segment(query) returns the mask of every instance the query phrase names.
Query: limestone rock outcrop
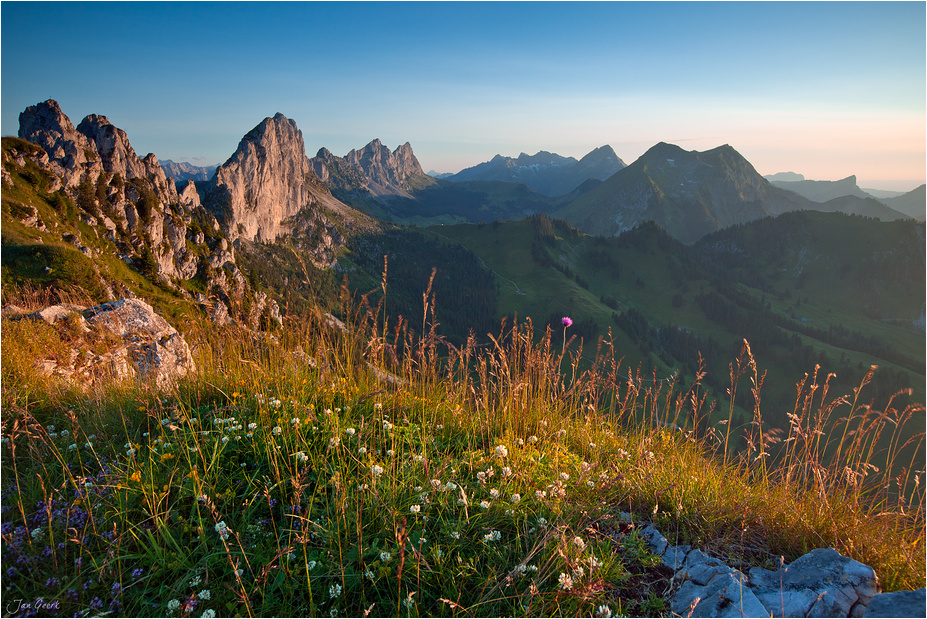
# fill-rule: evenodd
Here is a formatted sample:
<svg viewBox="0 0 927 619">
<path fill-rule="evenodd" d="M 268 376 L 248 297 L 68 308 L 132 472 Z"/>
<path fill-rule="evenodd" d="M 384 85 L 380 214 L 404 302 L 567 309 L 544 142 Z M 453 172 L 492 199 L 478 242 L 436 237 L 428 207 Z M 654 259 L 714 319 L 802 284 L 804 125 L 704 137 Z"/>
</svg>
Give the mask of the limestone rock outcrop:
<svg viewBox="0 0 927 619">
<path fill-rule="evenodd" d="M 63 180 L 65 186 L 72 187 L 77 185 L 85 178 L 95 178 L 103 168 L 99 155 L 89 139 L 77 130 L 55 100 L 48 100 L 33 106 L 27 107 L 19 116 L 20 126 L 18 136 L 42 147 L 48 155 L 51 171 Z"/>
<path fill-rule="evenodd" d="M 882 594 L 876 573 L 872 568 L 842 555 L 833 548 L 814 549 L 788 565 L 783 563 L 777 571 L 758 567 L 750 569 L 747 574 L 726 565 L 721 561 L 687 545 L 671 545 L 657 529 L 649 525 L 640 529 L 641 536 L 664 564 L 675 572 L 673 580 L 680 583 L 671 599 L 673 616 L 705 617 L 923 617 L 927 598 L 923 590 Z"/>
<path fill-rule="evenodd" d="M 151 306 L 139 299 L 128 298 L 88 308 L 67 304 L 47 307 L 28 315 L 28 319 L 41 320 L 54 325 L 62 322 L 72 324 L 83 337 L 70 352 L 68 360 L 44 359 L 39 361 L 38 370 L 48 375 L 58 376 L 79 384 L 90 385 L 100 381 L 113 379 L 138 382 L 163 388 L 173 385 L 177 380 L 195 372 L 195 364 L 189 347 L 182 335 L 155 312 Z"/>
</svg>

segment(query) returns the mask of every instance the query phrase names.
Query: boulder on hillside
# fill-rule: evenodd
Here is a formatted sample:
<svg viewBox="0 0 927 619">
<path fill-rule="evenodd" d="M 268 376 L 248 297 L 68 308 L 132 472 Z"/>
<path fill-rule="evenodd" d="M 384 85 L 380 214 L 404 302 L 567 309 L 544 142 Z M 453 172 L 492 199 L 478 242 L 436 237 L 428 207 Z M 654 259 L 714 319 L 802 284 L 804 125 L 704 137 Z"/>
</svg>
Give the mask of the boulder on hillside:
<svg viewBox="0 0 927 619">
<path fill-rule="evenodd" d="M 71 316 L 85 338 L 77 341 L 67 361 L 43 359 L 36 363 L 39 370 L 48 375 L 55 375 L 80 384 L 89 385 L 112 379 L 138 382 L 163 388 L 171 386 L 179 379 L 195 371 L 195 366 L 189 347 L 183 337 L 147 303 L 131 297 L 85 309 L 70 304 L 47 307 L 25 317 L 54 324 Z"/>
</svg>

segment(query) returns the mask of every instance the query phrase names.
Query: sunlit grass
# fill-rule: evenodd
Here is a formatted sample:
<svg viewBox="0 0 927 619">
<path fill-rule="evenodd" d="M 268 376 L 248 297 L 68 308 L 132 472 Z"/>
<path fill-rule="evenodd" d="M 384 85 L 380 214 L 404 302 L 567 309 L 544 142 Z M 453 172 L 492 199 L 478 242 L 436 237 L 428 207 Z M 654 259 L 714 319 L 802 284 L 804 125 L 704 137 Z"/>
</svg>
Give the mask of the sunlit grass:
<svg viewBox="0 0 927 619">
<path fill-rule="evenodd" d="M 55 602 L 52 614 L 102 613 L 133 616 L 351 616 L 666 615 L 671 579 L 636 533 L 639 523 L 654 522 L 672 543 L 694 544 L 736 566 L 773 565 L 826 545 L 876 568 L 884 589 L 917 588 L 924 580 L 923 453 L 918 445 L 879 447 L 922 407 L 872 409 L 860 394 L 829 394 L 828 379 L 813 372 L 797 385 L 792 428 L 780 435 L 763 426 L 760 403 L 749 426 L 714 425 L 701 386 L 652 381 L 628 371 L 607 342 L 600 345 L 595 366 L 582 371 L 575 343 L 565 356 L 528 324 L 504 325 L 488 347 L 446 345 L 430 324 L 416 325 L 424 335 L 416 342 L 362 301 L 343 306 L 344 327 L 322 312 L 271 337 L 205 326 L 188 333 L 201 372 L 166 393 L 130 385 L 42 397 L 29 380 L 3 386 L 3 597 Z M 732 390 L 747 389 L 761 402 L 762 381 L 747 347 L 732 365 Z M 748 449 L 735 453 L 732 437 L 745 437 Z M 3 328 L 4 353 L 17 331 Z"/>
</svg>

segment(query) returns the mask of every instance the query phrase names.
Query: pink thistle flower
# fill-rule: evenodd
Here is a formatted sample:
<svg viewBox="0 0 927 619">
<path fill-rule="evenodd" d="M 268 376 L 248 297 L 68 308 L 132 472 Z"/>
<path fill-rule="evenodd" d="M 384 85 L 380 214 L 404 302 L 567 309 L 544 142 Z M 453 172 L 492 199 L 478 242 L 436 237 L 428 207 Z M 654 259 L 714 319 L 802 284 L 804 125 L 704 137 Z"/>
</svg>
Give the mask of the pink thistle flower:
<svg viewBox="0 0 927 619">
<path fill-rule="evenodd" d="M 569 317 L 566 316 L 562 317 L 561 322 L 565 328 L 568 327 L 572 326 L 573 322 L 573 320 Z"/>
</svg>

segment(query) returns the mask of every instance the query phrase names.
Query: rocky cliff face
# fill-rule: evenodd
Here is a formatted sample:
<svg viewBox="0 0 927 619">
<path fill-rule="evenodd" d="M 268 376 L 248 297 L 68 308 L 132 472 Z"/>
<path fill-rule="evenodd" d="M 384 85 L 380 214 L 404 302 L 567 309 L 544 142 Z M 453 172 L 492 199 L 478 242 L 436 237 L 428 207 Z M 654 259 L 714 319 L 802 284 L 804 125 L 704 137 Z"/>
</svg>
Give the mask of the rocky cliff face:
<svg viewBox="0 0 927 619">
<path fill-rule="evenodd" d="M 196 166 L 186 162 L 175 162 L 168 159 L 160 162 L 162 168 L 167 176 L 171 178 L 177 183 L 181 183 L 188 180 L 201 181 L 206 181 L 210 179 L 218 166 Z"/>
<path fill-rule="evenodd" d="M 203 303 L 213 308 L 219 302 L 228 310 L 250 292 L 247 282 L 236 266 L 234 250 L 222 233 L 218 221 L 200 205 L 200 196 L 193 182 L 189 182 L 178 192 L 175 183 L 166 176 L 154 154 L 139 159 L 124 132 L 103 116 L 88 115 L 76 128 L 54 100 L 49 100 L 26 109 L 20 116 L 20 137 L 38 146 L 5 141 L 3 154 L 4 184 L 14 186 L 12 171 L 20 178 L 36 178 L 29 168 L 44 178 L 39 193 L 60 206 L 58 213 L 42 215 L 35 207 L 23 204 L 16 209 L 21 223 L 38 231 L 56 234 L 92 259 L 102 251 L 111 251 L 148 278 L 182 296 L 190 296 L 183 284 L 201 274 L 206 288 Z M 88 238 L 87 228 L 78 226 L 78 220 L 91 229 L 92 237 Z M 77 209 L 69 210 L 63 200 L 69 200 Z M 98 277 L 106 279 L 95 265 Z"/>
<path fill-rule="evenodd" d="M 319 179 L 306 155 L 302 134 L 295 122 L 278 113 L 272 118 L 267 118 L 244 136 L 232 157 L 218 168 L 205 190 L 203 204 L 220 222 L 231 241 L 240 238 L 248 241 L 271 242 L 284 235 L 297 233 L 318 238 L 318 262 L 330 264 L 343 242 L 343 233 L 339 228 L 367 227 L 372 223 L 363 215 L 334 198 L 325 184 Z"/>
</svg>

